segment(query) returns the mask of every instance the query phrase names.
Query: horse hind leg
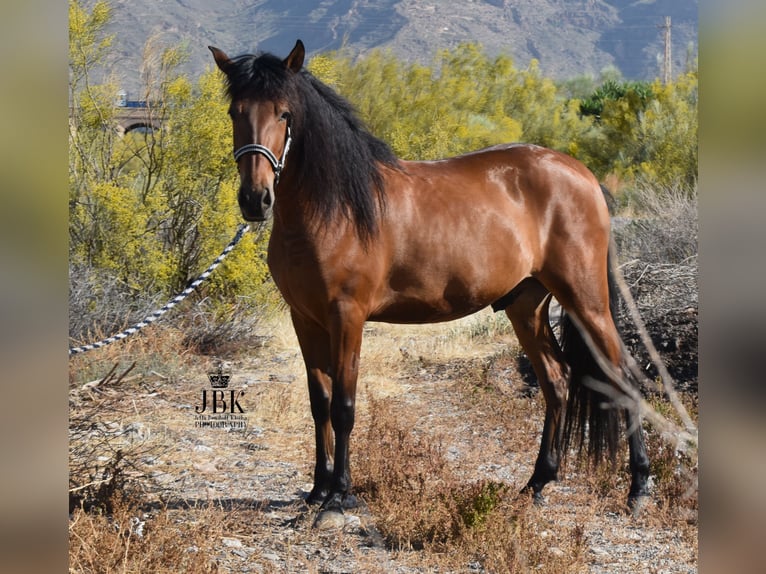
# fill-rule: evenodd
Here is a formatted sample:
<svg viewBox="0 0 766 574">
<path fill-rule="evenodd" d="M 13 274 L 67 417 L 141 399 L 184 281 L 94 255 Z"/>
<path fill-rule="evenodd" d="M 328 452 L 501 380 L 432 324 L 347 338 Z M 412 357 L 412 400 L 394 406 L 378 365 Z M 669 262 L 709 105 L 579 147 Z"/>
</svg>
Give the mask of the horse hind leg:
<svg viewBox="0 0 766 574">
<path fill-rule="evenodd" d="M 606 454 L 615 464 L 618 447 L 620 416 L 623 411 L 627 425 L 631 482 L 628 500 L 629 506 L 635 510 L 639 509 L 648 492 L 649 461 L 644 441 L 640 415 L 633 407 L 621 408 L 606 405 L 625 393 L 616 379 L 623 375 L 622 362 L 623 346 L 613 318 L 614 307 L 604 303 L 599 306 L 587 305 L 583 301 L 594 301 L 599 299 L 573 299 L 567 301 L 565 319 L 562 330 L 562 344 L 565 357 L 572 370 L 564 435 L 564 448 L 574 439 L 581 447 L 585 440 L 585 427 L 588 431 L 588 453 L 596 463 Z M 589 382 L 594 380 L 604 382 L 613 387 L 611 391 L 602 392 L 593 388 Z M 598 355 L 609 365 L 611 373 L 606 373 L 597 360 Z M 572 318 L 573 312 L 577 318 L 577 325 Z"/>
<path fill-rule="evenodd" d="M 629 454 L 629 464 L 631 475 L 631 484 L 628 499 L 628 507 L 636 514 L 640 513 L 646 501 L 650 495 L 648 487 L 650 464 L 646 451 L 640 415 L 632 410 L 627 410 L 626 421 L 628 430 Z"/>
<path fill-rule="evenodd" d="M 564 409 L 566 405 L 567 393 L 568 368 L 551 328 L 548 315 L 551 293 L 536 279 L 528 279 L 523 285 L 505 311 L 512 324 L 518 339 L 532 365 L 544 397 L 546 406 L 544 426 L 539 451 L 532 476 L 523 491 L 531 491 L 535 501 L 539 503 L 543 501 L 542 490 L 547 483 L 558 479 L 558 472 L 561 456 Z"/>
</svg>

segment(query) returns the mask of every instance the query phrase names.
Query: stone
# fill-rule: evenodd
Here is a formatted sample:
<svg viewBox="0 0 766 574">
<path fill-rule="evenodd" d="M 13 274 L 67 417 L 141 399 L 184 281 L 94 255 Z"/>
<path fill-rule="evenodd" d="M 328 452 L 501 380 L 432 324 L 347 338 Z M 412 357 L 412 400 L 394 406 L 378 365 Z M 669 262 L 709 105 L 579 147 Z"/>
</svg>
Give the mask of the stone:
<svg viewBox="0 0 766 574">
<path fill-rule="evenodd" d="M 317 516 L 314 523 L 314 528 L 321 530 L 331 530 L 342 529 L 345 525 L 346 519 L 343 513 L 335 511 L 322 511 Z"/>
</svg>

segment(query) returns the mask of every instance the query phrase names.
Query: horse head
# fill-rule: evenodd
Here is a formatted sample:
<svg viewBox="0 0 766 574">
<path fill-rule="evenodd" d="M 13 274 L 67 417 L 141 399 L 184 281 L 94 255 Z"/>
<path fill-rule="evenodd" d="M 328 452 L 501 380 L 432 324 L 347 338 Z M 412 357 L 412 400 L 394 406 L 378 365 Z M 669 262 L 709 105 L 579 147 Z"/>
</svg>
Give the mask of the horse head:
<svg viewBox="0 0 766 574">
<path fill-rule="evenodd" d="M 275 201 L 275 189 L 282 173 L 291 143 L 291 122 L 293 114 L 290 108 L 290 100 L 287 96 L 291 75 L 297 74 L 303 66 L 305 51 L 302 41 L 298 40 L 290 55 L 283 60 L 230 58 L 218 48 L 210 47 L 217 66 L 226 75 L 231 101 L 228 111 L 233 124 L 234 158 L 238 165 L 240 180 L 238 202 L 244 219 L 248 221 L 264 221 L 271 215 Z"/>
</svg>

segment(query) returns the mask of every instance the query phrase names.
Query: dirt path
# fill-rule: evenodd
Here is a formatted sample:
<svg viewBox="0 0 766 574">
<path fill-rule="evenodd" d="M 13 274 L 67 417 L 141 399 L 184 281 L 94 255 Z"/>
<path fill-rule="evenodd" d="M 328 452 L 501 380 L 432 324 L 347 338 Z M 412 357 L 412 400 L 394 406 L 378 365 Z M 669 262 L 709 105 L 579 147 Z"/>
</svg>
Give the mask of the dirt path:
<svg viewBox="0 0 766 574">
<path fill-rule="evenodd" d="M 239 407 L 222 428 L 200 428 L 197 412 L 203 390 L 211 391 L 207 376 L 212 366 L 208 359 L 199 359 L 199 364 L 170 385 L 164 381 L 146 382 L 130 391 L 131 411 L 120 424 L 132 424 L 156 453 L 142 461 L 156 486 L 154 494 L 178 514 L 180 520 L 199 520 L 201 509 L 211 504 L 229 515 L 216 557 L 221 572 L 394 572 L 407 573 L 439 571 L 424 552 L 388 550 L 366 505 L 348 512 L 343 531 L 319 532 L 311 527 L 315 511 L 301 501 L 311 486 L 313 434 L 301 359 L 288 334 L 285 340 L 223 365 L 231 377 L 229 389 L 245 390 L 237 399 Z M 371 400 L 383 400 L 401 416 L 401 424 L 423 439 L 438 442 L 453 471 L 470 482 L 483 478 L 520 488 L 531 474 L 542 425 L 542 399 L 524 383 L 515 363 L 503 351 L 513 340 L 502 333 L 496 342 L 466 344 L 461 333 L 379 326 L 369 328 L 364 348 L 355 437 L 362 436 L 369 424 Z M 550 557 L 561 557 L 560 538 L 578 528 L 583 538 L 585 571 L 592 573 L 644 573 L 683 574 L 697 572 L 696 511 L 682 526 L 651 505 L 645 518 L 631 519 L 620 507 L 627 490 L 627 474 L 616 481 L 618 492 L 600 498 L 583 479 L 583 471 L 570 464 L 561 481 L 546 487 L 547 504 L 539 509 L 540 537 L 548 541 Z M 479 561 L 469 561 L 453 572 L 484 572 Z M 229 428 L 234 420 L 246 423 L 246 430 Z M 234 407 L 228 399 L 227 414 Z"/>
</svg>

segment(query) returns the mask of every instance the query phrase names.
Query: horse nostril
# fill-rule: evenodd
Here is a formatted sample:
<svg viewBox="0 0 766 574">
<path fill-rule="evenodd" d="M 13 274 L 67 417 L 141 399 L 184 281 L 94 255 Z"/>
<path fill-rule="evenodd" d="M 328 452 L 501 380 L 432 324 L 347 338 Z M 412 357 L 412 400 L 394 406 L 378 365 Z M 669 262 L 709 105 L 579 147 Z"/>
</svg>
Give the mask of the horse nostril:
<svg viewBox="0 0 766 574">
<path fill-rule="evenodd" d="M 262 201 L 262 206 L 267 209 L 271 207 L 273 202 L 273 194 L 269 191 L 267 191 L 264 195 Z"/>
</svg>

